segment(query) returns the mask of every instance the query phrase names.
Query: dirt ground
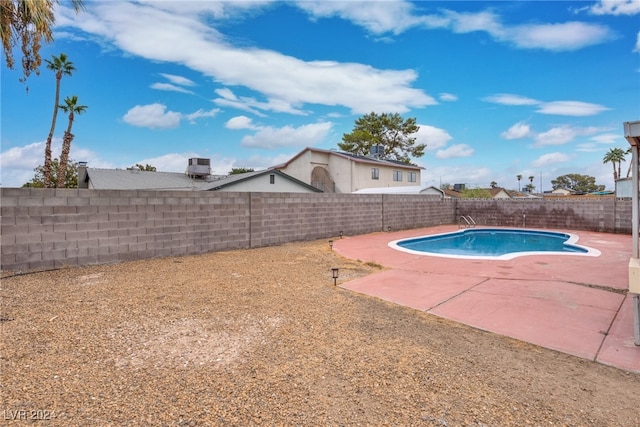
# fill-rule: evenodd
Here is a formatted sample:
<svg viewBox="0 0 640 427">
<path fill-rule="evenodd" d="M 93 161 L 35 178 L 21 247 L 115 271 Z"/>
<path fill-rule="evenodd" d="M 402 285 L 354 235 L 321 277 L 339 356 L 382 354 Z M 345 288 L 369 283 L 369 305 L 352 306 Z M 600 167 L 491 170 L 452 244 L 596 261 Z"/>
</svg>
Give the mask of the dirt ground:
<svg viewBox="0 0 640 427">
<path fill-rule="evenodd" d="M 13 426 L 38 421 L 38 425 L 67 426 L 249 426 L 253 425 L 354 426 L 358 425 L 423 426 L 640 426 L 640 375 L 631 373 L 475 329 L 333 286 L 331 267 L 340 267 L 339 284 L 378 271 L 380 267 L 341 258 L 323 240 L 282 246 L 17 275 L 4 271 L 0 292 L 2 421 Z"/>
</svg>

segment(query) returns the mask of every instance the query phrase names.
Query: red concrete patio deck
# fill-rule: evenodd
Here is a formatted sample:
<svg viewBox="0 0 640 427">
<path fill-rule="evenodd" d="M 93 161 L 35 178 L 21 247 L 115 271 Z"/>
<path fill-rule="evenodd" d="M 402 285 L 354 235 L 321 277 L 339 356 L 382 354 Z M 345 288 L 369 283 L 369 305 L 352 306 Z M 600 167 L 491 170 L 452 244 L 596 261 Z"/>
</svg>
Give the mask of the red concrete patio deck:
<svg viewBox="0 0 640 427">
<path fill-rule="evenodd" d="M 345 288 L 466 324 L 481 329 L 500 334 L 632 372 L 640 373 L 640 347 L 634 344 L 632 297 L 625 292 L 628 287 L 628 267 L 632 245 L 631 236 L 583 231 L 557 230 L 578 235 L 577 244 L 597 249 L 602 253 L 599 257 L 567 255 L 541 255 L 523 256 L 508 260 L 481 260 L 459 259 L 410 254 L 390 248 L 387 243 L 398 239 L 428 235 L 459 230 L 457 226 L 450 225 L 394 232 L 383 232 L 334 240 L 333 250 L 344 257 L 377 263 L 389 269 L 340 285 Z"/>
</svg>

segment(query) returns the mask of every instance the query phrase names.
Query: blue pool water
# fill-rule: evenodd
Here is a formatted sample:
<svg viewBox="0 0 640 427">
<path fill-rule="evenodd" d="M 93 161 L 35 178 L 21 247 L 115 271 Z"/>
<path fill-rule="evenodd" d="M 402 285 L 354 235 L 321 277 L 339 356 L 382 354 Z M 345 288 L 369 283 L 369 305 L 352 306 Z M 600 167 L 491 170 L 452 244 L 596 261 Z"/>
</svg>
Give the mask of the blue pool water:
<svg viewBox="0 0 640 427">
<path fill-rule="evenodd" d="M 471 258 L 469 257 L 507 259 L 524 255 L 556 253 L 561 254 L 579 254 L 596 256 L 600 254 L 596 250 L 572 244 L 578 237 L 565 233 L 531 230 L 509 229 L 466 229 L 461 231 L 416 238 L 405 239 L 389 243 L 391 247 L 408 252 L 429 255 Z"/>
</svg>

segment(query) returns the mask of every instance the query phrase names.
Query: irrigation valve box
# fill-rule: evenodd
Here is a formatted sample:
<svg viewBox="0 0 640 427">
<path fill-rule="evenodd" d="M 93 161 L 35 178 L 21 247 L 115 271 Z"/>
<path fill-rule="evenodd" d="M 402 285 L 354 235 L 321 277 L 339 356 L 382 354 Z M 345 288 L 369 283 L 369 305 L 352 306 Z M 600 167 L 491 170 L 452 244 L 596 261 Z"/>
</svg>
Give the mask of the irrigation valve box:
<svg viewBox="0 0 640 427">
<path fill-rule="evenodd" d="M 640 259 L 636 258 L 631 258 L 629 264 L 629 293 L 640 294 Z"/>
</svg>

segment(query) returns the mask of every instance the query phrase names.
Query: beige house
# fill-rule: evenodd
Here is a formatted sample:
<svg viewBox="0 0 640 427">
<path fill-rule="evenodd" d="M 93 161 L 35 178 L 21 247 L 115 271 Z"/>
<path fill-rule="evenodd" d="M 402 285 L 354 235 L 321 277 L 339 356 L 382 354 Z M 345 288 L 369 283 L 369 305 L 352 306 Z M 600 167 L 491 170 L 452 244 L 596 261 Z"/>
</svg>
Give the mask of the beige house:
<svg viewBox="0 0 640 427">
<path fill-rule="evenodd" d="M 420 186 L 422 167 L 395 161 L 379 159 L 373 157 L 354 155 L 349 153 L 313 148 L 307 148 L 283 164 L 273 167 L 296 179 L 326 192 L 345 193 L 350 193 L 367 188 L 415 186 Z"/>
</svg>

